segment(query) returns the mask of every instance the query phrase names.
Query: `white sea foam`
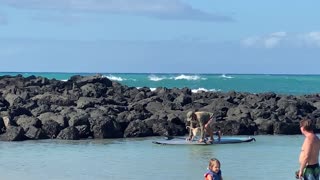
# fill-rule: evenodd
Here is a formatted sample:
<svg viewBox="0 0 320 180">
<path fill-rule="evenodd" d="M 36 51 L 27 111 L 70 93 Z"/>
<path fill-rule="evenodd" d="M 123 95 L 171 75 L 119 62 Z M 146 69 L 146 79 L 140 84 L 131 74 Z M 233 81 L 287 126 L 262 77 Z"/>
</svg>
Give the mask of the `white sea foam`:
<svg viewBox="0 0 320 180">
<path fill-rule="evenodd" d="M 191 91 L 194 93 L 199 93 L 197 92 L 202 91 L 207 92 L 208 90 L 204 88 L 200 88 L 196 89 L 192 89 Z"/>
<path fill-rule="evenodd" d="M 201 79 L 202 80 L 206 80 L 206 78 L 202 78 L 198 75 L 186 75 L 182 74 L 180 75 L 169 79 L 180 80 L 197 80 Z"/>
<path fill-rule="evenodd" d="M 220 76 L 220 77 L 228 79 L 234 78 L 234 77 L 223 74 Z"/>
<path fill-rule="evenodd" d="M 65 82 L 69 80 L 67 79 L 62 79 L 64 80 L 60 80 Z"/>
<path fill-rule="evenodd" d="M 209 89 L 209 90 L 205 88 L 199 88 L 197 89 L 193 89 L 191 90 L 193 94 L 194 93 L 207 92 L 209 91 L 210 92 L 216 92 L 221 91 L 221 89 L 215 90 L 217 89 Z M 151 91 L 154 91 L 158 88 L 149 88 Z M 136 87 L 137 89 L 141 89 L 143 87 Z M 181 89 L 180 87 L 179 89 Z"/>
<path fill-rule="evenodd" d="M 152 75 L 148 76 L 149 80 L 154 81 L 160 81 L 164 79 L 166 79 L 166 77 L 159 77 L 155 75 Z"/>
<path fill-rule="evenodd" d="M 112 75 L 104 75 L 104 77 L 106 77 L 111 80 L 116 81 L 123 81 L 127 79 L 124 78 Z"/>
<path fill-rule="evenodd" d="M 151 91 L 155 91 L 157 89 L 155 88 L 149 88 Z M 141 89 L 143 87 L 136 87 L 137 89 Z"/>
<path fill-rule="evenodd" d="M 214 92 L 223 91 L 221 89 L 209 89 L 210 92 Z"/>
<path fill-rule="evenodd" d="M 194 89 L 190 90 L 194 93 L 204 92 L 202 91 L 207 92 L 209 92 L 207 91 L 214 92 L 221 91 L 221 89 L 215 90 L 217 89 L 209 89 L 209 90 L 205 88 L 197 88 L 199 89 Z"/>
</svg>

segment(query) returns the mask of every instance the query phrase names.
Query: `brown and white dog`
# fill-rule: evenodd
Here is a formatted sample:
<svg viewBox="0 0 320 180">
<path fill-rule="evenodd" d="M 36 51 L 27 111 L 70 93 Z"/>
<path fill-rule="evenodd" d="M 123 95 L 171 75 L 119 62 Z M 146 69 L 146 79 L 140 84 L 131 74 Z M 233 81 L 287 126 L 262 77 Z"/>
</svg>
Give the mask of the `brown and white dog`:
<svg viewBox="0 0 320 180">
<path fill-rule="evenodd" d="M 198 130 L 194 130 L 195 131 L 200 131 L 200 137 L 199 142 L 204 142 L 207 132 L 210 136 L 210 141 L 213 141 L 213 131 L 212 127 L 213 117 L 213 113 L 201 111 L 196 112 L 194 111 L 189 111 L 187 114 L 187 122 L 191 123 L 190 124 L 189 130 L 190 128 L 189 134 L 189 138 L 188 136 L 187 140 L 193 140 L 193 137 L 194 135 L 193 129 L 198 127 Z M 194 125 L 197 124 L 196 126 Z"/>
<path fill-rule="evenodd" d="M 195 128 L 188 126 L 186 126 L 186 129 L 189 129 L 190 132 L 191 130 L 192 136 L 190 140 L 193 141 L 195 137 L 199 136 L 201 131 L 200 127 L 195 127 Z"/>
<path fill-rule="evenodd" d="M 197 135 L 198 136 L 199 136 L 201 131 L 200 127 L 197 127 L 193 128 L 189 126 L 186 126 L 186 129 L 190 129 L 188 130 L 191 131 L 192 135 L 191 139 L 189 139 L 189 141 L 193 141 L 194 139 L 198 139 Z M 213 131 L 213 134 L 217 136 L 218 136 L 218 141 L 220 141 L 222 134 L 220 130 L 216 131 Z M 206 133 L 205 138 L 209 137 L 208 133 L 207 135 Z M 188 138 L 187 139 L 188 141 Z"/>
</svg>

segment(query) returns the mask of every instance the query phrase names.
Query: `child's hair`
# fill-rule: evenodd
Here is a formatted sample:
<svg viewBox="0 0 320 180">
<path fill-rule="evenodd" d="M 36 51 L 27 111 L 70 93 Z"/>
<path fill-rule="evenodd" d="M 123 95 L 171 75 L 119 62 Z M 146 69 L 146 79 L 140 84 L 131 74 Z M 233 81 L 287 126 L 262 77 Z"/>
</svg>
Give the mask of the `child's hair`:
<svg viewBox="0 0 320 180">
<path fill-rule="evenodd" d="M 209 165 L 209 169 L 210 169 L 215 165 L 219 164 L 219 166 L 221 166 L 220 161 L 218 159 L 214 158 L 212 158 L 211 160 L 210 158 Z"/>
</svg>

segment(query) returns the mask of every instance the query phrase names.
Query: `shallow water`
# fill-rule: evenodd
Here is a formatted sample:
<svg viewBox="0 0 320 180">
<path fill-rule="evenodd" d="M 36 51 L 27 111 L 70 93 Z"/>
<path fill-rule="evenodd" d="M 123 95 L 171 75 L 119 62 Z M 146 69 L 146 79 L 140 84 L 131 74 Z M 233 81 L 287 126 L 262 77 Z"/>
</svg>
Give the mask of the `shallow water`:
<svg viewBox="0 0 320 180">
<path fill-rule="evenodd" d="M 268 179 L 294 179 L 294 171 L 298 169 L 298 158 L 303 138 L 302 134 L 292 136 L 255 136 L 257 141 L 247 143 L 204 146 L 162 145 L 151 144 L 152 140 L 159 140 L 163 138 L 159 137 L 101 140 L 86 140 L 74 141 L 50 140 L 15 142 L 0 142 L 0 169 L 1 179 L 10 180 L 56 180 L 91 179 L 95 180 L 118 179 L 141 180 L 154 179 L 152 180 L 175 179 L 182 179 L 193 180 L 202 179 L 210 158 L 215 157 L 221 161 L 222 169 L 224 180 L 247 179 L 257 180 Z"/>
</svg>

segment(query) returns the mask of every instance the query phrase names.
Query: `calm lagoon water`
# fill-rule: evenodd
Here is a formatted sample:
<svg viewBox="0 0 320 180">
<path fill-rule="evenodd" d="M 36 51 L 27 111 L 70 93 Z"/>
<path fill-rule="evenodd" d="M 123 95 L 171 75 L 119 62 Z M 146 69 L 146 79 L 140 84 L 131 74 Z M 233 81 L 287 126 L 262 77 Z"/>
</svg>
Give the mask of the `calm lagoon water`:
<svg viewBox="0 0 320 180">
<path fill-rule="evenodd" d="M 151 179 L 155 180 L 172 179 L 178 179 L 195 180 L 202 179 L 210 158 L 215 157 L 221 161 L 224 180 L 248 179 L 253 180 L 273 179 L 271 180 L 295 179 L 294 175 L 294 171 L 298 169 L 298 158 L 303 138 L 302 134 L 292 136 L 255 136 L 257 141 L 248 143 L 204 146 L 162 145 L 152 144 L 152 141 L 163 139 L 159 137 L 140 138 L 120 139 L 67 141 L 59 140 L 50 140 L 15 142 L 0 142 L 0 169 L 1 179 L 8 180 L 83 180 L 110 180 L 115 179 L 138 180 L 144 180 Z"/>
</svg>

